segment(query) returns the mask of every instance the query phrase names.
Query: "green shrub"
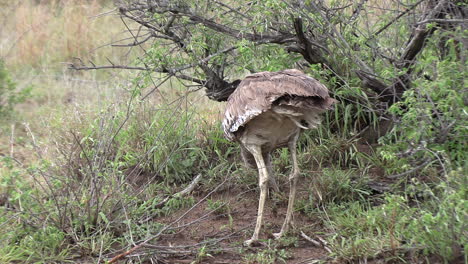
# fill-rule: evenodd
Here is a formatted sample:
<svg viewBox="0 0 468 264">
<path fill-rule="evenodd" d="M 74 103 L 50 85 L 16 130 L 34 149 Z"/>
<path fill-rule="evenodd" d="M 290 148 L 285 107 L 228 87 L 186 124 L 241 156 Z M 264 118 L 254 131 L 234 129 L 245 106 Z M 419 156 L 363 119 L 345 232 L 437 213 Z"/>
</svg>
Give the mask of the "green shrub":
<svg viewBox="0 0 468 264">
<path fill-rule="evenodd" d="M 9 74 L 3 61 L 0 58 L 0 120 L 4 119 L 10 115 L 15 105 L 24 101 L 30 93 L 31 87 L 27 88 L 17 92 L 16 85 L 12 80 Z"/>
<path fill-rule="evenodd" d="M 467 256 L 468 250 L 468 233 L 467 228 L 468 206 L 468 181 L 465 174 L 461 171 L 451 171 L 447 181 L 442 182 L 432 190 L 427 186 L 425 191 L 431 195 L 430 199 L 422 203 L 419 211 L 415 212 L 414 217 L 408 222 L 408 226 L 403 231 L 405 237 L 409 244 L 422 248 L 425 255 L 435 255 L 440 256 L 447 264 L 463 256 Z"/>
<path fill-rule="evenodd" d="M 315 212 L 317 208 L 320 208 L 324 205 L 335 205 L 355 201 L 362 201 L 370 196 L 371 191 L 367 185 L 369 179 L 364 175 L 359 175 L 356 170 L 323 169 L 322 173 L 314 173 L 311 179 L 311 183 L 309 188 L 309 195 L 308 200 L 299 200 L 297 207 L 301 210 L 309 214 Z"/>
<path fill-rule="evenodd" d="M 390 250 L 395 250 L 399 248 L 401 239 L 396 226 L 405 221 L 408 207 L 404 205 L 404 200 L 398 197 L 393 197 L 389 196 L 385 205 L 377 207 L 373 207 L 369 204 L 355 201 L 342 204 L 329 206 L 326 212 L 323 212 L 324 222 L 330 233 L 327 240 L 329 241 L 333 256 L 339 259 L 349 261 L 370 259 Z"/>
<path fill-rule="evenodd" d="M 321 212 L 323 223 L 325 224 L 333 257 L 350 262 L 357 260 L 371 259 L 376 257 L 390 259 L 404 259 L 405 254 L 411 250 L 415 258 L 422 256 L 436 257 L 445 263 L 452 263 L 466 255 L 466 249 L 468 244 L 466 228 L 466 220 L 468 213 L 466 178 L 461 171 L 452 171 L 448 180 L 433 187 L 423 186 L 420 190 L 427 194 L 421 201 L 408 199 L 404 196 L 387 194 L 382 205 L 375 206 L 359 201 L 337 204 L 329 204 L 325 211 Z"/>
<path fill-rule="evenodd" d="M 419 58 L 414 70 L 420 73 L 417 78 L 413 80 L 413 89 L 406 91 L 404 95 L 404 100 L 394 104 L 389 111 L 399 117 L 399 123 L 380 141 L 385 144 L 381 151 L 382 156 L 387 162 L 387 171 L 392 172 L 398 172 L 407 171 L 425 162 L 433 161 L 436 166 L 445 167 L 445 173 L 452 168 L 467 166 L 468 145 L 465 138 L 468 133 L 468 121 L 466 107 L 467 93 L 466 78 L 466 64 L 460 63 L 460 57 L 467 53 L 462 44 L 451 39 L 444 44 L 449 53 L 442 55 L 438 46 L 441 40 L 447 33 L 436 31 L 435 35 L 429 42 Z M 463 34 L 456 31 L 449 34 Z"/>
<path fill-rule="evenodd" d="M 161 204 L 164 198 L 177 192 L 197 174 L 203 173 L 213 177 L 209 181 L 218 178 L 234 165 L 226 161 L 232 151 L 232 145 L 223 139 L 220 127 L 197 117 L 191 109 L 180 110 L 176 107 L 169 107 L 165 110 L 146 108 L 141 102 L 130 106 L 130 111 L 104 111 L 94 119 L 84 119 L 57 129 L 57 149 L 51 150 L 55 155 L 49 160 L 42 157 L 28 165 L 23 165 L 8 157 L 4 157 L 0 166 L 0 199 L 5 198 L 8 210 L 1 205 L 0 210 L 8 213 L 0 219 L 8 223 L 0 232 L 5 239 L 0 241 L 1 253 L 0 262 L 25 261 L 49 262 L 53 259 L 64 261 L 74 258 L 73 252 L 79 251 L 83 255 L 97 256 L 115 249 L 116 245 L 132 245 L 138 240 L 145 239 L 161 230 L 163 225 L 154 220 L 159 217 L 169 215 L 182 209 L 191 207 L 196 201 L 193 197 L 173 197 Z"/>
<path fill-rule="evenodd" d="M 43 195 L 41 191 L 35 188 L 36 186 L 25 177 L 25 171 L 16 167 L 11 158 L 7 157 L 0 158 L 0 195 L 3 199 L 0 205 L 0 220 L 2 227 L 0 231 L 0 263 L 25 262 L 32 262 L 41 261 L 45 262 L 58 261 L 63 261 L 72 256 L 71 246 L 66 239 L 67 235 L 55 225 L 50 223 L 57 219 L 46 220 L 48 216 L 53 215 L 48 211 L 54 209 L 47 201 L 43 204 Z"/>
</svg>

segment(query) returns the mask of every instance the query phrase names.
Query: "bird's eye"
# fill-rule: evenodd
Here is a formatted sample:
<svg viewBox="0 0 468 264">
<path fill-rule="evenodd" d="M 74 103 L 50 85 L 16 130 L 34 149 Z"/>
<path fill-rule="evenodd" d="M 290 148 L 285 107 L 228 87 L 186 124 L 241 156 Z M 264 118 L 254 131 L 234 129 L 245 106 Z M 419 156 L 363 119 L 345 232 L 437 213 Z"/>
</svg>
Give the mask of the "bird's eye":
<svg viewBox="0 0 468 264">
<path fill-rule="evenodd" d="M 300 121 L 300 124 L 305 127 L 309 127 L 309 125 L 307 121 L 303 119 Z"/>
</svg>

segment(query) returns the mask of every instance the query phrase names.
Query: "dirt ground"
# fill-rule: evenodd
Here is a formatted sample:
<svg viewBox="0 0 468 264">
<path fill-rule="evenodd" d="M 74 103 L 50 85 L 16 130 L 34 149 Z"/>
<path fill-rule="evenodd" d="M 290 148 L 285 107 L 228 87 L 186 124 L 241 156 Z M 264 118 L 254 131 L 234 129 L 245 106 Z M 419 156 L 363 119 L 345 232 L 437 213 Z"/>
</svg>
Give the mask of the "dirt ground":
<svg viewBox="0 0 468 264">
<path fill-rule="evenodd" d="M 271 199 L 267 200 L 264 216 L 264 224 L 261 231 L 260 238 L 263 243 L 250 248 L 245 247 L 241 244 L 252 235 L 257 214 L 258 198 L 258 193 L 253 190 L 241 192 L 234 190 L 227 190 L 214 194 L 210 197 L 211 201 L 218 201 L 225 204 L 220 210 L 210 213 L 209 199 L 203 201 L 176 224 L 181 227 L 176 229 L 173 234 L 165 236 L 158 241 L 158 245 L 177 250 L 186 245 L 194 245 L 208 241 L 216 241 L 214 248 L 220 249 L 216 253 L 210 252 L 211 255 L 197 260 L 197 253 L 191 254 L 182 254 L 162 260 L 166 263 L 190 263 L 199 261 L 194 263 L 210 263 L 214 264 L 229 263 L 248 263 L 246 257 L 265 250 L 270 252 L 283 250 L 287 252 L 286 263 L 312 263 L 317 260 L 326 258 L 327 253 L 324 248 L 315 246 L 300 235 L 301 229 L 305 233 L 318 231 L 319 227 L 310 218 L 298 212 L 294 213 L 294 230 L 289 233 L 283 241 L 274 241 L 272 233 L 280 231 L 285 216 L 287 205 L 287 199 L 275 199 L 283 202 L 276 202 Z M 182 215 L 187 210 L 181 212 L 166 218 L 163 222 L 170 223 Z M 288 190 L 282 190 L 282 195 L 287 195 Z M 197 201 L 201 200 L 204 196 L 198 196 Z M 209 244 L 208 248 L 213 248 L 213 244 Z M 285 263 L 282 261 L 273 263 Z"/>
</svg>

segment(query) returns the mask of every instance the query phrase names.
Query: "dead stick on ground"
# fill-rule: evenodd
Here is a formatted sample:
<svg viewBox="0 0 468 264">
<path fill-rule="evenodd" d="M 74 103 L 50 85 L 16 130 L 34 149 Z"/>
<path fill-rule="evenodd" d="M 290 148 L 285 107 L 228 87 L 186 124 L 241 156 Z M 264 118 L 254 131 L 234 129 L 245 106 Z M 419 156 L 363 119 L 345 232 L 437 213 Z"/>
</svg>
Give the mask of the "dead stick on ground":
<svg viewBox="0 0 468 264">
<path fill-rule="evenodd" d="M 321 243 L 313 239 L 308 236 L 302 231 L 301 232 L 301 236 L 305 239 L 313 244 L 318 247 L 321 247 L 322 246 Z"/>
<path fill-rule="evenodd" d="M 177 197 L 181 197 L 191 192 L 195 187 L 201 179 L 202 175 L 203 174 L 198 174 L 192 182 L 183 190 L 175 194 L 171 195 L 167 197 L 162 201 L 155 205 L 156 208 L 162 208 L 165 204 L 168 201 L 172 198 Z"/>
<path fill-rule="evenodd" d="M 170 199 L 177 197 L 179 198 L 192 192 L 201 179 L 202 177 L 202 173 L 198 174 L 188 186 L 184 189 L 176 194 L 170 195 L 165 198 L 160 202 L 153 207 L 159 209 L 163 207 Z M 146 222 L 154 218 L 154 215 L 151 215 L 145 219 L 138 222 L 142 223 Z"/>
<path fill-rule="evenodd" d="M 328 243 L 327 241 L 318 236 L 317 235 L 318 240 L 322 243 L 323 247 L 327 252 L 332 253 L 331 249 L 328 247 L 327 248 Z"/>
<path fill-rule="evenodd" d="M 323 247 L 327 252 L 332 253 L 331 249 L 327 247 L 327 241 L 317 236 L 317 237 L 319 241 L 315 240 L 308 236 L 302 231 L 301 232 L 301 236 L 305 239 L 313 244 L 318 247 Z"/>
</svg>

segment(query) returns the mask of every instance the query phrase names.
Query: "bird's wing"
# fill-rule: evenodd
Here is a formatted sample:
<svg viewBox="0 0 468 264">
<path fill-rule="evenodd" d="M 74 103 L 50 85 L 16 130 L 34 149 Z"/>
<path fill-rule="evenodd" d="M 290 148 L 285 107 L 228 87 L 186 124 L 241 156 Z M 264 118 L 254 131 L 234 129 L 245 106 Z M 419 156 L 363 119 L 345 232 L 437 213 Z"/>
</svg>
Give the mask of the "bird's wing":
<svg viewBox="0 0 468 264">
<path fill-rule="evenodd" d="M 318 81 L 313 78 L 306 75 L 298 70 L 290 69 L 277 72 L 261 72 L 247 76 L 238 86 L 228 99 L 223 124 L 224 133 L 228 139 L 233 140 L 237 139 L 234 133 L 241 127 L 258 115 L 270 109 L 273 104 L 283 104 L 295 106 L 302 105 L 303 108 L 308 108 L 304 103 L 300 103 L 296 100 L 290 100 L 293 98 L 314 98 L 312 105 L 316 108 L 326 109 L 334 103 L 334 99 L 330 98 L 327 88 Z"/>
</svg>

